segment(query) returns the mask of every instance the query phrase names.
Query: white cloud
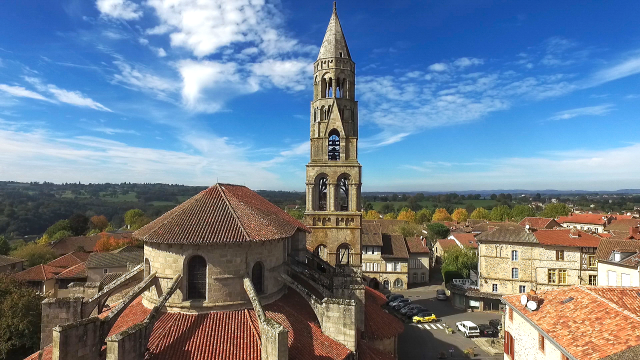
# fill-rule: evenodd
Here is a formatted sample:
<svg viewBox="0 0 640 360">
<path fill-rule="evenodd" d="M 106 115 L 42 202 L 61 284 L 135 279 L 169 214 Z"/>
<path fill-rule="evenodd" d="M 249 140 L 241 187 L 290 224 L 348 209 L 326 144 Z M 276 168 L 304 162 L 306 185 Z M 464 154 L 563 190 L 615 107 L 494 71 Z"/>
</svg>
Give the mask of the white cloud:
<svg viewBox="0 0 640 360">
<path fill-rule="evenodd" d="M 297 59 L 295 60 L 266 60 L 259 63 L 251 64 L 251 70 L 254 75 L 266 78 L 278 88 L 287 89 L 298 91 L 303 90 L 309 86 L 312 73 L 312 63 L 304 59 Z"/>
<path fill-rule="evenodd" d="M 427 68 L 432 71 L 440 72 L 448 70 L 448 65 L 444 63 L 434 63 Z"/>
<path fill-rule="evenodd" d="M 482 59 L 474 58 L 463 57 L 458 59 L 453 62 L 454 65 L 462 68 L 474 65 L 481 65 L 485 62 Z"/>
<path fill-rule="evenodd" d="M 154 48 L 154 49 L 157 53 L 158 57 L 165 57 L 167 55 L 166 51 L 162 48 Z"/>
<path fill-rule="evenodd" d="M 104 133 L 109 135 L 122 134 L 127 134 L 140 135 L 139 133 L 133 130 L 102 127 L 97 127 L 95 128 L 91 128 L 91 130 Z"/>
<path fill-rule="evenodd" d="M 127 62 L 120 60 L 112 62 L 120 69 L 120 74 L 115 74 L 113 77 L 113 82 L 135 90 L 152 92 L 163 98 L 175 91 L 178 85 L 176 81 L 163 78 L 149 73 L 144 68 L 135 68 Z"/>
<path fill-rule="evenodd" d="M 596 86 L 601 84 L 637 74 L 640 73 L 640 56 L 636 56 L 611 67 L 603 69 L 595 73 L 587 83 L 586 87 Z"/>
<path fill-rule="evenodd" d="M 18 86 L 12 86 L 4 84 L 0 84 L 0 91 L 3 91 L 13 96 L 18 97 L 25 97 L 39 100 L 48 101 L 53 101 L 37 93 L 26 89 L 26 88 Z"/>
<path fill-rule="evenodd" d="M 548 119 L 553 120 L 562 120 L 569 119 L 580 116 L 600 116 L 605 115 L 611 112 L 614 108 L 613 104 L 604 104 L 602 105 L 572 109 L 559 112 L 555 113 L 554 115 Z"/>
<path fill-rule="evenodd" d="M 126 20 L 134 20 L 139 19 L 143 15 L 141 10 L 139 6 L 131 1 L 127 0 L 97 0 L 96 6 L 103 16 Z"/>
<path fill-rule="evenodd" d="M 58 101 L 76 106 L 87 107 L 97 110 L 103 111 L 112 112 L 112 110 L 93 100 L 85 96 L 81 93 L 77 91 L 70 91 L 58 88 L 54 85 L 48 85 L 48 91 L 51 92 Z"/>
</svg>

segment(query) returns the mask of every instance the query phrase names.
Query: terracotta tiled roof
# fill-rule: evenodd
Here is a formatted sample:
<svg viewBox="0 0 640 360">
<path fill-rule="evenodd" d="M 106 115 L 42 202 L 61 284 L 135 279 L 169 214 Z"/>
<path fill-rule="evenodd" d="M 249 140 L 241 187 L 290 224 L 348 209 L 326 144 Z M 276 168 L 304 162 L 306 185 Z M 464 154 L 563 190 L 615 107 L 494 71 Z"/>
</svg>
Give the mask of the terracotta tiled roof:
<svg viewBox="0 0 640 360">
<path fill-rule="evenodd" d="M 602 214 L 572 214 L 571 216 L 559 217 L 556 221 L 561 224 L 566 222 L 571 223 L 589 224 L 598 225 L 605 225 L 609 222 L 604 218 L 610 217 L 610 215 Z"/>
<path fill-rule="evenodd" d="M 481 242 L 482 241 L 501 242 L 508 243 L 538 243 L 538 241 L 532 232 L 528 232 L 525 228 L 517 224 L 511 223 L 512 224 L 497 227 L 490 231 L 482 233 L 476 236 L 476 240 Z"/>
<path fill-rule="evenodd" d="M 623 219 L 621 220 L 614 220 L 608 225 L 604 228 L 608 231 L 619 231 L 623 232 L 628 233 L 630 228 L 635 226 L 639 226 L 640 224 L 640 219 Z"/>
<path fill-rule="evenodd" d="M 511 227 L 519 225 L 517 223 L 509 222 L 491 222 L 483 221 L 483 222 L 473 225 L 472 226 L 472 232 L 478 233 L 482 233 L 487 232 L 499 227 Z"/>
<path fill-rule="evenodd" d="M 426 253 L 428 254 L 430 252 L 428 247 L 424 246 L 420 237 L 415 237 L 407 238 L 405 239 L 407 247 L 408 250 L 410 254 L 413 253 Z"/>
<path fill-rule="evenodd" d="M 526 226 L 527 224 L 530 225 L 530 228 L 537 229 L 542 229 L 547 228 L 550 222 L 556 223 L 556 225 L 558 225 L 553 218 L 531 217 L 526 217 L 518 224 L 521 226 Z"/>
<path fill-rule="evenodd" d="M 574 229 L 541 229 L 534 232 L 533 233 L 540 244 L 547 245 L 572 246 L 583 247 L 598 247 L 602 239 L 600 237 L 589 234 L 582 231 L 578 231 Z M 573 236 L 571 235 L 573 230 Z"/>
<path fill-rule="evenodd" d="M 33 354 L 26 358 L 24 359 L 27 360 L 51 360 L 52 358 L 52 347 L 53 346 L 49 345 L 42 350 L 42 355 L 40 358 L 40 351 Z"/>
<path fill-rule="evenodd" d="M 601 359 L 624 350 L 640 345 L 640 297 L 638 293 L 640 288 L 626 287 L 619 288 L 610 287 L 573 286 L 566 288 L 544 292 L 537 294 L 543 300 L 538 310 L 534 311 L 526 310 L 520 303 L 521 294 L 504 296 L 506 302 L 534 323 L 578 360 L 592 360 Z M 567 301 L 570 297 L 574 300 Z"/>
<path fill-rule="evenodd" d="M 381 307 L 384 302 L 385 297 L 379 292 L 368 287 L 365 287 L 365 324 L 364 335 L 365 339 L 372 339 L 376 340 L 387 339 L 395 337 L 404 331 L 404 326 L 402 322 L 395 317 L 384 311 Z"/>
<path fill-rule="evenodd" d="M 358 354 L 358 360 L 395 360 L 396 358 L 392 355 L 383 351 L 364 341 L 358 341 L 358 348 L 357 346 Z"/>
<path fill-rule="evenodd" d="M 477 242 L 475 238 L 475 234 L 469 233 L 453 233 L 449 236 L 455 238 L 461 245 L 466 247 L 477 248 L 478 246 Z"/>
<path fill-rule="evenodd" d="M 596 235 L 602 238 L 611 238 L 613 235 L 609 233 L 596 233 Z"/>
<path fill-rule="evenodd" d="M 81 252 L 72 252 L 57 258 L 46 264 L 53 267 L 65 268 L 69 268 L 71 267 L 87 261 L 88 257 L 89 257 L 89 253 Z"/>
<path fill-rule="evenodd" d="M 400 234 L 399 227 L 400 226 L 408 222 L 404 220 L 388 219 L 377 219 L 375 220 L 363 220 L 362 222 L 363 224 L 370 223 L 375 223 L 380 225 L 381 232 L 385 234 L 396 234 L 396 235 Z"/>
<path fill-rule="evenodd" d="M 85 252 L 91 252 L 96 251 L 95 247 L 97 243 L 105 234 L 116 239 L 126 239 L 131 238 L 133 232 L 122 232 L 118 233 L 104 233 L 88 236 L 71 237 L 62 239 L 50 245 L 50 248 L 59 255 L 69 254 L 67 253 L 75 252 L 79 247 L 83 248 Z"/>
<path fill-rule="evenodd" d="M 455 240 L 453 239 L 438 239 L 437 242 L 443 250 L 447 251 L 446 250 L 453 247 L 457 247 L 459 246 Z"/>
<path fill-rule="evenodd" d="M 362 226 L 362 245 L 367 246 L 383 246 L 382 238 L 381 225 L 377 223 L 368 221 L 363 221 Z"/>
<path fill-rule="evenodd" d="M 0 266 L 2 266 L 16 263 L 23 262 L 26 260 L 11 257 L 2 255 L 0 255 Z"/>
<path fill-rule="evenodd" d="M 309 231 L 304 225 L 279 208 L 249 189 L 243 186 L 223 184 L 217 184 L 194 196 L 134 233 L 134 237 L 148 242 L 198 244 L 227 243 L 281 239 L 291 236 L 297 230 Z"/>
<path fill-rule="evenodd" d="M 383 244 L 381 252 L 381 256 L 384 258 L 389 258 L 408 259 L 408 255 L 406 246 L 403 235 L 395 235 L 383 234 L 382 238 Z"/>
<path fill-rule="evenodd" d="M 614 251 L 625 252 L 636 252 L 640 251 L 640 241 L 634 240 L 626 240 L 606 239 L 602 239 L 599 245 L 595 255 L 597 260 L 610 260 L 611 255 Z"/>
<path fill-rule="evenodd" d="M 67 269 L 55 277 L 59 279 L 71 279 L 86 278 L 87 276 L 87 269 L 85 263 L 81 263 L 79 264 Z"/>
<path fill-rule="evenodd" d="M 22 281 L 45 281 L 53 278 L 57 275 L 63 272 L 66 269 L 53 267 L 46 265 L 38 265 L 17 273 L 10 275 L 17 280 Z"/>
</svg>

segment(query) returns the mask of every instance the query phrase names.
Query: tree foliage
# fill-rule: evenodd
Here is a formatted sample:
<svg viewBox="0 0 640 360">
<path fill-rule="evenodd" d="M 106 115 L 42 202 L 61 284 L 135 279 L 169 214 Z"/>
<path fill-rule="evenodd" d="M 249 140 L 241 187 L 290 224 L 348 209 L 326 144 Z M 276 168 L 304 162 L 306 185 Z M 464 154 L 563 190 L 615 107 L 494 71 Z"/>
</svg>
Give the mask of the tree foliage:
<svg viewBox="0 0 640 360">
<path fill-rule="evenodd" d="M 8 242 L 4 236 L 0 235 L 0 255 L 8 255 L 11 249 L 9 242 Z"/>
<path fill-rule="evenodd" d="M 117 239 L 105 233 L 103 233 L 100 240 L 96 244 L 95 248 L 97 252 L 106 252 L 116 250 L 128 246 L 141 246 L 140 241 L 131 238 L 127 238 Z"/>
<path fill-rule="evenodd" d="M 55 242 L 65 238 L 71 237 L 75 235 L 75 234 L 70 231 L 61 231 L 57 233 L 52 237 L 50 242 Z"/>
<path fill-rule="evenodd" d="M 125 224 L 130 226 L 131 227 L 135 226 L 136 222 L 140 218 L 144 216 L 145 216 L 145 214 L 142 210 L 138 209 L 132 209 L 128 211 L 127 211 L 124 216 Z"/>
<path fill-rule="evenodd" d="M 384 219 L 396 219 L 396 214 L 392 212 L 391 212 L 389 213 L 388 213 L 384 215 Z"/>
<path fill-rule="evenodd" d="M 451 221 L 453 220 L 448 211 L 444 208 L 440 208 L 436 209 L 432 217 L 432 221 L 434 222 L 441 221 Z"/>
<path fill-rule="evenodd" d="M 89 227 L 89 218 L 83 214 L 77 213 L 73 215 L 68 219 L 69 222 L 70 230 L 75 236 L 79 236 L 83 235 L 88 231 Z"/>
<path fill-rule="evenodd" d="M 456 272 L 461 274 L 465 278 L 469 278 L 470 270 L 477 269 L 478 259 L 475 250 L 467 247 L 461 248 L 456 246 L 448 249 L 443 256 L 443 261 L 441 269 L 444 277 L 445 272 Z"/>
<path fill-rule="evenodd" d="M 292 209 L 290 210 L 286 210 L 287 213 L 294 218 L 298 220 L 303 220 L 304 218 L 304 212 L 301 210 L 296 209 Z M 140 220 L 139 218 L 138 221 Z"/>
<path fill-rule="evenodd" d="M 109 226 L 109 222 L 105 215 L 97 215 L 90 218 L 90 225 L 91 229 L 102 231 L 103 231 Z"/>
<path fill-rule="evenodd" d="M 540 216 L 548 218 L 556 218 L 560 216 L 567 216 L 571 213 L 571 209 L 567 205 L 563 203 L 553 203 L 545 206 L 544 210 L 541 212 Z"/>
<path fill-rule="evenodd" d="M 397 227 L 397 229 L 403 237 L 408 238 L 413 237 L 417 235 L 421 235 L 422 234 L 422 230 L 421 226 L 413 223 L 405 223 Z"/>
<path fill-rule="evenodd" d="M 26 260 L 26 267 L 31 267 L 49 262 L 57 257 L 56 253 L 47 246 L 34 243 L 29 243 L 15 250 L 10 253 L 12 257 L 18 258 Z"/>
<path fill-rule="evenodd" d="M 535 212 L 533 208 L 531 206 L 527 205 L 516 205 L 511 211 L 511 217 L 514 221 L 519 222 L 525 218 L 526 217 L 533 217 L 535 216 Z"/>
<path fill-rule="evenodd" d="M 474 210 L 471 215 L 470 218 L 476 220 L 490 220 L 490 212 L 484 208 L 483 207 L 479 207 Z"/>
<path fill-rule="evenodd" d="M 505 221 L 509 219 L 511 215 L 511 210 L 508 206 L 504 205 L 500 205 L 495 207 L 491 210 L 490 217 L 491 221 Z"/>
<path fill-rule="evenodd" d="M 407 221 L 411 223 L 415 223 L 416 215 L 416 213 L 412 210 L 408 208 L 403 208 L 399 213 L 397 219 L 399 220 L 403 220 Z"/>
<path fill-rule="evenodd" d="M 431 211 L 425 208 L 416 213 L 416 223 L 419 224 L 423 225 L 431 221 L 431 219 L 433 215 Z"/>
<path fill-rule="evenodd" d="M 376 211 L 374 210 L 370 210 L 363 213 L 363 218 L 367 220 L 377 220 L 381 219 L 381 215 Z"/>
<path fill-rule="evenodd" d="M 41 304 L 43 297 L 30 287 L 16 281 L 4 274 L 0 274 L 0 359 L 16 358 L 23 358 L 29 354 L 34 353 L 39 348 L 40 342 Z"/>
<path fill-rule="evenodd" d="M 55 223 L 46 230 L 44 234 L 50 238 L 57 233 L 61 231 L 71 231 L 71 227 L 69 221 L 70 220 L 60 220 Z"/>
<path fill-rule="evenodd" d="M 429 242 L 430 247 L 432 247 L 436 240 L 441 239 L 448 237 L 450 233 L 450 228 L 445 225 L 441 223 L 431 223 L 427 225 L 427 239 Z"/>
<path fill-rule="evenodd" d="M 458 223 L 462 223 L 467 221 L 469 215 L 466 209 L 459 208 L 455 210 L 451 216 L 453 220 L 457 221 Z"/>
</svg>

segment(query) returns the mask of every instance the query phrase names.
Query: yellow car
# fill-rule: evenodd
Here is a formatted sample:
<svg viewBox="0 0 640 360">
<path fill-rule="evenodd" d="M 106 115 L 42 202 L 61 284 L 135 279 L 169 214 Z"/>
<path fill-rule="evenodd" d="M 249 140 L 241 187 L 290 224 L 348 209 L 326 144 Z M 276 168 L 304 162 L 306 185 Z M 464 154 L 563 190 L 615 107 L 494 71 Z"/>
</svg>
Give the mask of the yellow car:
<svg viewBox="0 0 640 360">
<path fill-rule="evenodd" d="M 437 321 L 435 314 L 429 312 L 425 312 L 417 315 L 413 317 L 413 322 L 416 323 L 434 322 Z"/>
</svg>

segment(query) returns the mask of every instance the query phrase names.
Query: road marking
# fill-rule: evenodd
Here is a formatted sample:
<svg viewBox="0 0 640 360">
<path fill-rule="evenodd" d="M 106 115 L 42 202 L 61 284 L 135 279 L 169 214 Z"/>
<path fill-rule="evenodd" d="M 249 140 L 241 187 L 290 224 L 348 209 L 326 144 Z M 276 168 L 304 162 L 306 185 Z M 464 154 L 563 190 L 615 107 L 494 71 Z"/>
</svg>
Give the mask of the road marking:
<svg viewBox="0 0 640 360">
<path fill-rule="evenodd" d="M 431 325 L 432 329 L 437 329 L 436 325 L 432 325 L 434 324 Z"/>
<path fill-rule="evenodd" d="M 436 325 L 439 329 L 443 329 L 443 327 L 439 324 Z"/>
<path fill-rule="evenodd" d="M 419 328 L 425 329 L 425 325 L 421 325 L 423 324 L 417 326 L 421 327 Z"/>
</svg>

